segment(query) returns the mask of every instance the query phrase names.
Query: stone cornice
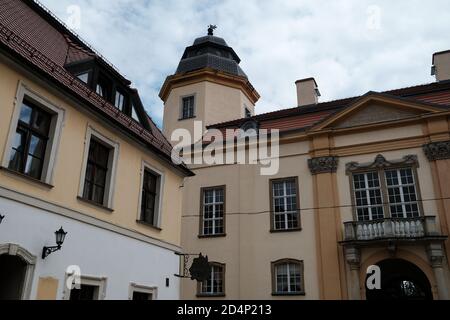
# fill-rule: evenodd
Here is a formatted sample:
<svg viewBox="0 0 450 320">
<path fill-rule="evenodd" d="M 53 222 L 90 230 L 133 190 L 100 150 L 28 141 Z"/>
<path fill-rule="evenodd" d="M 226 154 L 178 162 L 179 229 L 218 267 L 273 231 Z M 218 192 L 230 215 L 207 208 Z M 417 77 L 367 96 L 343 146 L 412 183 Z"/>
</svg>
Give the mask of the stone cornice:
<svg viewBox="0 0 450 320">
<path fill-rule="evenodd" d="M 427 144 L 423 146 L 423 149 L 429 161 L 441 160 L 446 159 L 450 159 L 450 141 L 444 141 L 440 142 L 434 142 Z"/>
<path fill-rule="evenodd" d="M 324 173 L 332 173 L 336 172 L 338 164 L 338 157 L 334 156 L 327 156 L 323 157 L 319 157 L 313 158 L 308 160 L 309 169 L 313 175 Z"/>
<path fill-rule="evenodd" d="M 209 68 L 205 68 L 197 71 L 190 72 L 183 74 L 178 74 L 167 77 L 160 91 L 159 96 L 165 103 L 172 89 L 175 88 L 186 85 L 204 81 L 208 81 L 235 88 L 242 90 L 242 91 L 252 103 L 256 103 L 261 98 L 259 94 L 247 78 L 241 76 L 237 76 L 229 74 Z"/>
</svg>

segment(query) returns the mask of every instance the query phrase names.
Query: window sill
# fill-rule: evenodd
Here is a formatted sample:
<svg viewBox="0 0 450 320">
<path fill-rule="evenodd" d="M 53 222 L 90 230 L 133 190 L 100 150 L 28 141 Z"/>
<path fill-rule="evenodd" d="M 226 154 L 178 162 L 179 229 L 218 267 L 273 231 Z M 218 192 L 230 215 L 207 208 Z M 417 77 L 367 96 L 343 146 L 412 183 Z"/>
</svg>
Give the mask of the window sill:
<svg viewBox="0 0 450 320">
<path fill-rule="evenodd" d="M 270 233 L 283 233 L 294 232 L 298 232 L 302 231 L 302 230 L 301 226 L 300 228 L 290 229 L 276 230 L 272 229 L 271 228 Z"/>
<path fill-rule="evenodd" d="M 192 116 L 194 117 L 183 118 L 179 118 L 178 121 L 180 121 L 191 120 L 196 118 L 196 116 Z"/>
<path fill-rule="evenodd" d="M 274 292 L 276 293 L 272 293 L 272 296 L 304 296 L 306 295 L 305 292 L 301 292 L 285 293 L 278 293 Z"/>
<path fill-rule="evenodd" d="M 196 297 L 199 298 L 222 298 L 227 296 L 223 293 L 219 294 L 197 294 Z"/>
<path fill-rule="evenodd" d="M 46 188 L 50 189 L 54 188 L 54 186 L 44 182 L 40 180 L 27 175 L 10 169 L 5 167 L 0 167 L 0 169 L 8 174 L 13 175 L 17 177 L 21 178 L 30 182 L 37 184 Z"/>
<path fill-rule="evenodd" d="M 101 209 L 107 211 L 111 213 L 115 211 L 114 210 L 110 208 L 92 201 L 79 196 L 77 196 L 77 199 L 80 201 L 90 205 Z"/>
<path fill-rule="evenodd" d="M 223 234 L 207 235 L 198 235 L 199 240 L 200 239 L 213 238 L 222 238 L 227 236 L 227 234 L 225 233 Z"/>
<path fill-rule="evenodd" d="M 162 231 L 162 228 L 155 226 L 152 224 L 142 220 L 136 220 L 137 223 L 145 226 L 155 230 L 158 231 Z"/>
</svg>

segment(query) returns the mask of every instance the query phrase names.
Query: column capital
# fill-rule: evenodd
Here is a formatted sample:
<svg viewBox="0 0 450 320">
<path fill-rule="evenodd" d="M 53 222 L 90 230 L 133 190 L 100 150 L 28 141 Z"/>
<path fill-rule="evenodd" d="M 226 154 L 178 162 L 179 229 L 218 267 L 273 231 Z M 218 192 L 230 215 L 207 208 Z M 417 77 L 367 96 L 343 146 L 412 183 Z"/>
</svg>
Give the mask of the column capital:
<svg viewBox="0 0 450 320">
<path fill-rule="evenodd" d="M 332 173 L 336 172 L 338 164 L 338 157 L 336 156 L 325 156 L 323 157 L 315 157 L 308 160 L 309 169 L 313 175 L 324 173 Z"/>
<path fill-rule="evenodd" d="M 446 159 L 450 159 L 450 141 L 442 141 L 438 142 L 434 142 L 427 144 L 423 146 L 423 149 L 429 161 L 441 160 Z"/>
<path fill-rule="evenodd" d="M 346 247 L 345 250 L 345 258 L 350 267 L 351 270 L 359 270 L 360 268 L 361 258 L 360 249 L 356 247 Z"/>
</svg>

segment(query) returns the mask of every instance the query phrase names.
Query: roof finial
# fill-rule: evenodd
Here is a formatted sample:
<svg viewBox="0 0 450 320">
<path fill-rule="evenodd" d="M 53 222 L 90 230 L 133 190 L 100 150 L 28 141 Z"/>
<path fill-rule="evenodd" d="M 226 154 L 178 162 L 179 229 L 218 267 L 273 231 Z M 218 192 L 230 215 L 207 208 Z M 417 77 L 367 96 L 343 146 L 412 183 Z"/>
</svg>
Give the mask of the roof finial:
<svg viewBox="0 0 450 320">
<path fill-rule="evenodd" d="M 212 25 L 212 24 L 208 26 L 208 36 L 213 36 L 213 33 L 216 28 L 217 30 L 217 26 L 216 25 Z"/>
</svg>

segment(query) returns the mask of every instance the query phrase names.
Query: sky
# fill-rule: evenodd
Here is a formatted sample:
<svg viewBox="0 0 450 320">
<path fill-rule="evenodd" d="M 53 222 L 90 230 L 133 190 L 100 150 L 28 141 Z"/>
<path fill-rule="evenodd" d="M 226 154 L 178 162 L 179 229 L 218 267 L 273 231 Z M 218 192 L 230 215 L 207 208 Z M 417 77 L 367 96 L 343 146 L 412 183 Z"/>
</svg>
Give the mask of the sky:
<svg viewBox="0 0 450 320">
<path fill-rule="evenodd" d="M 215 35 L 225 39 L 241 58 L 241 66 L 261 96 L 256 106 L 256 114 L 297 106 L 295 80 L 311 77 L 316 78 L 321 94 L 320 102 L 364 94 L 369 91 L 380 91 L 433 82 L 434 78 L 430 74 L 432 53 L 450 49 L 450 0 L 371 1 L 359 0 L 304 0 L 286 1 L 270 0 L 58 0 L 39 0 L 119 69 L 138 89 L 147 111 L 161 127 L 163 114 L 163 103 L 157 95 L 166 77 L 174 73 L 186 46 L 191 46 L 195 38 L 206 35 L 208 24 L 218 25 Z"/>
</svg>

